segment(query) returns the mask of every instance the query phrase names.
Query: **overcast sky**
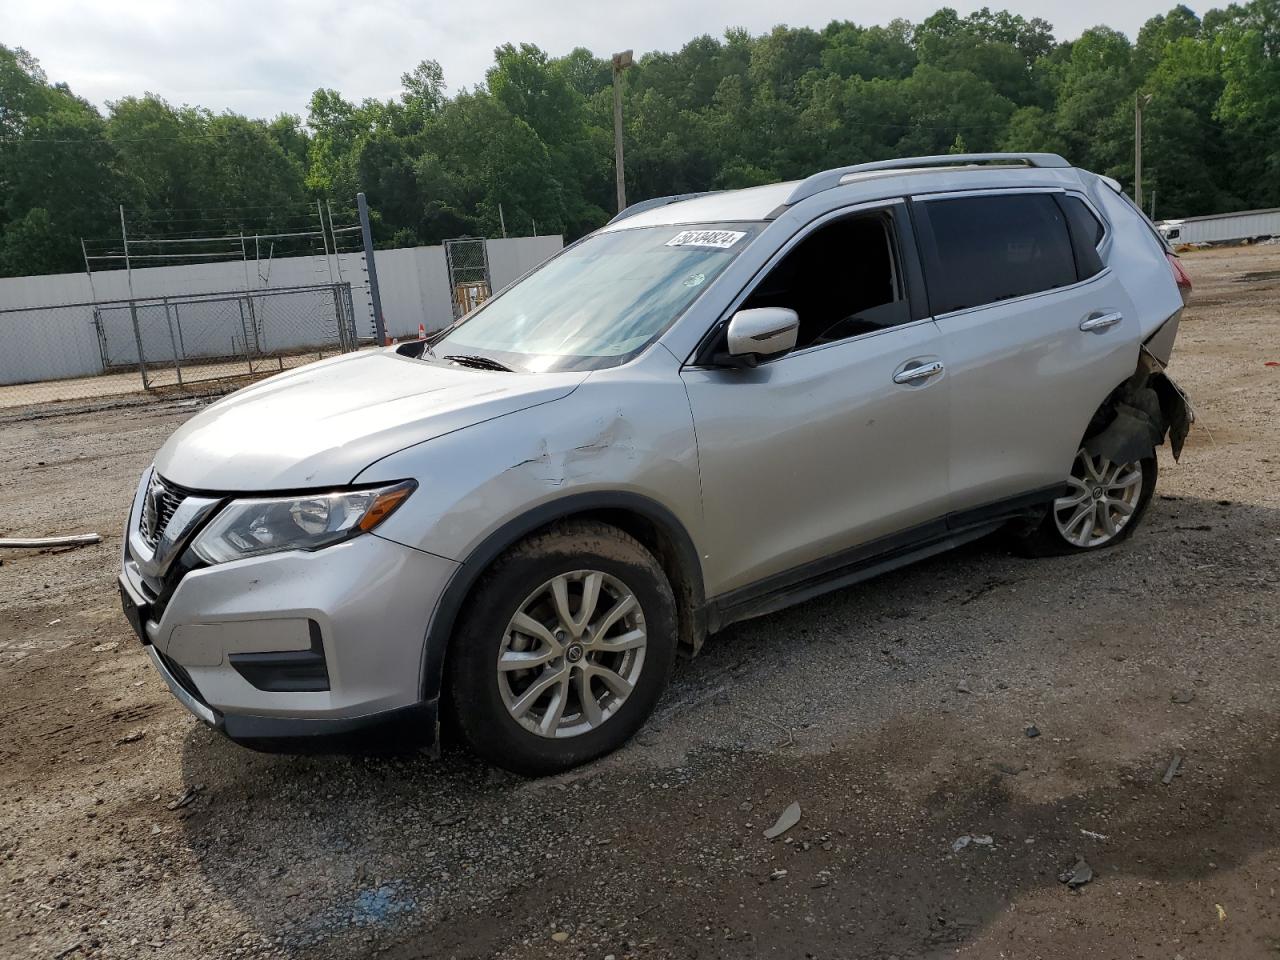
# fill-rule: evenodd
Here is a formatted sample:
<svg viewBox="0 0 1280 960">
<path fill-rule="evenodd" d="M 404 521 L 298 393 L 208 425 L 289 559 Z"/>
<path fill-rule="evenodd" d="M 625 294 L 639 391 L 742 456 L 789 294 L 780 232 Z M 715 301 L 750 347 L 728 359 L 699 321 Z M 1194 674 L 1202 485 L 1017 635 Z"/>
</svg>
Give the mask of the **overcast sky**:
<svg viewBox="0 0 1280 960">
<path fill-rule="evenodd" d="M 561 0 L 552 4 L 519 0 L 457 0 L 449 3 L 401 0 L 0 0 L 0 44 L 25 47 L 39 60 L 52 80 L 67 82 L 75 92 L 99 104 L 125 95 L 154 92 L 173 102 L 266 117 L 287 111 L 303 115 L 312 90 L 331 86 L 351 100 L 397 95 L 400 75 L 427 57 L 441 62 L 450 91 L 482 82 L 495 46 L 505 42 L 532 41 L 556 56 L 583 45 L 601 57 L 630 46 L 638 52 L 675 49 L 698 34 L 720 35 L 732 25 L 761 34 L 779 22 L 819 27 L 836 17 L 866 24 L 882 23 L 898 15 L 917 22 L 943 4 L 942 0 L 790 0 L 786 4 L 720 0 Z M 1014 0 L 987 5 L 1049 20 L 1060 39 L 1075 37 L 1088 27 L 1103 22 L 1134 37 L 1145 18 L 1173 7 L 1175 0 Z M 964 14 L 984 4 L 950 3 Z"/>
</svg>

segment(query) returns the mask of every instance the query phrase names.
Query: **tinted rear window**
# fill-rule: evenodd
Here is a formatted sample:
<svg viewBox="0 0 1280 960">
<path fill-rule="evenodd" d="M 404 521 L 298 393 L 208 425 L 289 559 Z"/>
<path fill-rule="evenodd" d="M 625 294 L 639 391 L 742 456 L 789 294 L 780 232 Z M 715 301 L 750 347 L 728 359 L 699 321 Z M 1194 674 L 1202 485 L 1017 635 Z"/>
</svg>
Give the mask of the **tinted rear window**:
<svg viewBox="0 0 1280 960">
<path fill-rule="evenodd" d="M 928 285 L 932 311 L 937 314 L 1001 301 L 1076 283 L 1077 275 L 1071 240 L 1063 212 L 1051 194 L 1029 194 L 982 196 L 930 201 L 923 204 L 932 233 Z"/>
<path fill-rule="evenodd" d="M 1061 200 L 1070 222 L 1072 229 L 1079 229 L 1082 237 L 1087 238 L 1095 248 L 1102 241 L 1104 234 L 1104 229 L 1102 224 L 1085 203 L 1078 197 L 1069 194 L 1061 196 Z"/>
<path fill-rule="evenodd" d="M 1101 272 L 1104 266 L 1098 251 L 1098 246 L 1104 234 L 1104 229 L 1101 223 L 1084 202 L 1079 198 L 1068 194 L 1058 195 L 1058 200 L 1066 216 L 1076 262 L 1078 279 L 1082 280 L 1087 279 Z"/>
</svg>

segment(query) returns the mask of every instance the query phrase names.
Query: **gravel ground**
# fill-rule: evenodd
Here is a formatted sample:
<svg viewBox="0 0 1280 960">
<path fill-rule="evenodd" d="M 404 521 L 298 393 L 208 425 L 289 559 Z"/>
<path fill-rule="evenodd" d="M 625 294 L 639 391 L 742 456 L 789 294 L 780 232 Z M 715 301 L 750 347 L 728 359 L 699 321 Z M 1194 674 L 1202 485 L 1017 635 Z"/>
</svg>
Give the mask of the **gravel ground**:
<svg viewBox="0 0 1280 960">
<path fill-rule="evenodd" d="M 0 529 L 30 535 L 100 530 L 104 545 L 61 553 L 5 552 L 0 581 L 0 955 L 6 957 L 668 957 L 1274 957 L 1280 949 L 1280 662 L 1276 661 L 1280 614 L 1280 368 L 1264 365 L 1280 358 L 1280 246 L 1196 252 L 1184 258 L 1197 287 L 1171 371 L 1195 398 L 1201 420 L 1179 465 L 1164 457 L 1158 496 L 1141 531 L 1124 546 L 1095 557 L 1026 561 L 991 540 L 713 636 L 699 659 L 682 665 L 654 720 L 626 749 L 571 775 L 531 782 L 490 770 L 466 755 L 297 757 L 256 755 L 226 742 L 186 715 L 153 674 L 117 609 L 114 584 L 119 525 L 141 469 L 191 407 L 161 405 L 0 424 Z M 762 835 L 792 801 L 802 808 L 800 823 L 776 840 Z M 1072 891 L 1057 876 L 1083 856 L 1093 881 Z"/>
</svg>

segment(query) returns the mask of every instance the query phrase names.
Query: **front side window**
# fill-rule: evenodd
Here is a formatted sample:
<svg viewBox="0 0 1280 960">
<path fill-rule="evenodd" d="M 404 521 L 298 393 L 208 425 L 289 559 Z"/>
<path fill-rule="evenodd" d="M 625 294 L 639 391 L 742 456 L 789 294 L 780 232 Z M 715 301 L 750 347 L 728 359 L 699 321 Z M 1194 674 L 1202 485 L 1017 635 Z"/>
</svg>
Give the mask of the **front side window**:
<svg viewBox="0 0 1280 960">
<path fill-rule="evenodd" d="M 669 327 L 760 232 L 763 223 L 722 223 L 631 228 L 597 234 L 570 248 L 479 309 L 430 345 L 435 358 L 458 357 L 477 366 L 481 361 L 524 372 L 601 369 L 629 361 Z"/>
<path fill-rule="evenodd" d="M 927 201 L 922 204 L 932 235 L 929 253 L 927 281 L 932 311 L 937 314 L 989 304 L 1076 283 L 1076 265 L 1066 219 L 1055 197 L 1047 192 L 1003 195 L 987 195 Z"/>
<path fill-rule="evenodd" d="M 842 340 L 906 322 L 910 317 L 897 260 L 892 221 L 887 212 L 846 217 L 823 225 L 798 242 L 758 284 L 738 309 L 765 307 L 783 307 L 795 310 L 800 320 L 796 349 Z"/>
</svg>

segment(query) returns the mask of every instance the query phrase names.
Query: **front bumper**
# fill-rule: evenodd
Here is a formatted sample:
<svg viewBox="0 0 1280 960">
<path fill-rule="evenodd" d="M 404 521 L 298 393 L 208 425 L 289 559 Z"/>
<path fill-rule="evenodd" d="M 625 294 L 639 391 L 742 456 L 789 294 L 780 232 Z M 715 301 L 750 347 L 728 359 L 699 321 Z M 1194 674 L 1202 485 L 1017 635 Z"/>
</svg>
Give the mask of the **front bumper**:
<svg viewBox="0 0 1280 960">
<path fill-rule="evenodd" d="M 422 665 L 426 632 L 440 596 L 458 564 L 369 534 L 319 551 L 274 554 L 188 571 L 160 609 L 150 604 L 141 576 L 126 556 L 120 580 L 126 614 L 136 605 L 133 616 L 154 665 L 178 700 L 193 714 L 230 737 L 253 746 L 273 747 L 290 741 L 326 739 L 393 722 L 403 730 L 407 723 L 427 734 L 434 733 L 436 704 L 422 699 Z"/>
</svg>

